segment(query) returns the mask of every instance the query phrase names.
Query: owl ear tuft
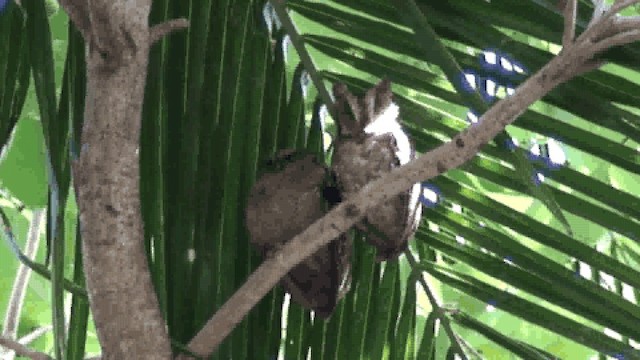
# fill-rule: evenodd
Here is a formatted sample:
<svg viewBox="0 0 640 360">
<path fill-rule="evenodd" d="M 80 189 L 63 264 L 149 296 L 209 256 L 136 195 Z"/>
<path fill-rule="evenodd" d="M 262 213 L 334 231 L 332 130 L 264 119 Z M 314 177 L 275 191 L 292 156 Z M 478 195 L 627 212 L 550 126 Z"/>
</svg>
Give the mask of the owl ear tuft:
<svg viewBox="0 0 640 360">
<path fill-rule="evenodd" d="M 381 79 L 379 83 L 375 85 L 374 89 L 375 88 L 378 89 L 379 92 L 391 92 L 391 83 L 389 79 L 385 77 L 386 78 Z"/>
<path fill-rule="evenodd" d="M 360 122 L 361 111 L 358 103 L 358 99 L 350 93 L 346 85 L 342 83 L 337 83 L 333 85 L 334 102 L 334 114 L 337 118 L 335 120 L 338 127 L 338 132 L 340 136 L 354 136 L 363 131 Z"/>
<path fill-rule="evenodd" d="M 380 113 L 381 113 L 391 105 L 392 99 L 391 82 L 386 78 L 384 78 L 376 85 L 368 90 L 367 91 L 363 99 L 363 109 L 365 109 L 364 124 L 365 127 L 376 119 Z"/>
<path fill-rule="evenodd" d="M 371 90 L 375 90 L 375 97 L 374 114 L 377 115 L 383 111 L 392 103 L 393 99 L 393 94 L 391 88 L 391 84 L 390 79 L 384 78 Z"/>
</svg>

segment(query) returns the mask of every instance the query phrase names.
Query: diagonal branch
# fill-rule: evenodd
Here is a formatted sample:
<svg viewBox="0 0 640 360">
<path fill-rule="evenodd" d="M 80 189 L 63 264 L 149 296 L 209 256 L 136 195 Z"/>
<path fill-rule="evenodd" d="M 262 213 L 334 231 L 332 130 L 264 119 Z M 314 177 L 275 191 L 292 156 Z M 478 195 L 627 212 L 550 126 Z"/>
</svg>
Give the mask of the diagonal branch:
<svg viewBox="0 0 640 360">
<path fill-rule="evenodd" d="M 302 38 L 288 14 L 284 5 L 285 1 L 283 0 L 269 0 L 282 24 L 290 38 L 293 45 L 296 50 L 305 69 L 308 73 L 326 107 L 331 111 L 333 102 L 332 97 L 326 87 L 311 57 L 306 49 Z"/>
<path fill-rule="evenodd" d="M 576 20 L 577 10 L 577 0 L 567 0 L 564 11 L 564 29 L 562 42 L 563 48 L 573 43 L 575 35 Z"/>
<path fill-rule="evenodd" d="M 58 0 L 61 6 L 67 14 L 70 19 L 74 24 L 81 34 L 84 39 L 87 39 L 90 29 L 90 22 L 88 14 L 88 0 Z"/>
<path fill-rule="evenodd" d="M 498 102 L 481 117 L 478 122 L 460 133 L 447 143 L 421 156 L 415 160 L 370 183 L 357 194 L 334 208 L 326 215 L 287 243 L 275 256 L 264 261 L 247 280 L 215 314 L 188 345 L 195 354 L 205 356 L 213 352 L 221 342 L 267 292 L 293 267 L 357 223 L 368 210 L 407 189 L 417 182 L 425 181 L 460 166 L 475 156 L 480 149 L 511 123 L 532 104 L 554 88 L 577 74 L 596 68 L 601 62 L 592 60 L 593 56 L 610 46 L 626 44 L 639 38 L 629 30 L 620 34 L 612 31 L 613 21 L 608 20 L 611 16 L 611 9 L 573 42 L 570 32 L 562 37 L 567 40 L 562 52 L 520 86 L 513 95 Z M 620 9 L 640 0 L 625 0 L 615 4 Z M 187 359 L 187 355 L 181 355 L 178 359 Z M 599 43 L 593 43 L 591 39 L 598 39 Z"/>
<path fill-rule="evenodd" d="M 602 15 L 606 12 L 607 7 L 604 1 L 605 0 L 592 0 L 592 2 L 594 6 L 592 17 L 587 27 L 591 27 L 593 23 L 594 23 L 600 19 Z"/>
<path fill-rule="evenodd" d="M 174 31 L 184 29 L 189 27 L 189 21 L 183 18 L 177 19 L 172 19 L 160 24 L 152 26 L 150 29 L 149 40 L 150 44 L 153 44 L 160 40 L 165 36 Z"/>
<path fill-rule="evenodd" d="M 602 40 L 595 44 L 593 48 L 594 49 L 594 53 L 598 53 L 613 47 L 623 45 L 640 40 L 640 28 L 636 28 L 636 29 L 618 33 L 612 36 Z"/>
<path fill-rule="evenodd" d="M 4 321 L 4 326 L 2 330 L 2 335 L 12 339 L 16 337 L 27 286 L 31 275 L 31 269 L 23 263 L 20 263 L 14 282 L 9 299 Z M 40 209 L 35 209 L 33 213 L 25 246 L 25 256 L 31 259 L 34 259 L 39 243 L 41 230 L 46 216 L 46 210 Z M 8 356 L 8 359 L 13 359 L 13 356 Z"/>
<path fill-rule="evenodd" d="M 467 360 L 468 358 L 461 345 L 458 337 L 453 330 L 449 317 L 447 316 L 435 297 L 433 293 L 422 275 L 418 276 L 418 281 L 423 288 L 435 313 L 450 340 L 451 345 L 461 360 Z M 407 249 L 405 251 L 405 255 L 413 271 L 421 272 L 415 259 L 411 251 Z"/>
<path fill-rule="evenodd" d="M 29 358 L 33 360 L 54 360 L 46 354 L 39 352 L 31 350 L 25 346 L 18 342 L 10 339 L 0 335 L 0 347 L 4 347 L 8 349 L 13 350 L 16 354 L 16 355 L 25 357 Z"/>
<path fill-rule="evenodd" d="M 609 17 L 614 16 L 626 8 L 638 3 L 640 3 L 640 0 L 616 0 L 615 2 L 608 11 L 608 15 L 604 15 Z"/>
</svg>

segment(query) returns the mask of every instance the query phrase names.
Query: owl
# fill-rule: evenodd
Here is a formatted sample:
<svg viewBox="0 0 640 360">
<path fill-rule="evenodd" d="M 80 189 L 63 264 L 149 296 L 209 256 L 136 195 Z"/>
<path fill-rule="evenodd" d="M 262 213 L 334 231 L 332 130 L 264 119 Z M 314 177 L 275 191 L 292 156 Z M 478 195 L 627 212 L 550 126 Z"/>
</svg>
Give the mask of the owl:
<svg viewBox="0 0 640 360">
<path fill-rule="evenodd" d="M 333 151 L 331 168 L 335 174 L 339 191 L 344 199 L 348 199 L 365 185 L 415 158 L 415 151 L 409 139 L 398 122 L 399 108 L 392 100 L 392 93 L 389 80 L 385 79 L 359 97 L 352 95 L 344 84 L 338 82 L 332 87 L 335 100 L 334 109 L 338 131 Z M 416 183 L 412 188 L 379 205 L 368 211 L 362 221 L 355 226 L 366 233 L 367 241 L 376 248 L 376 260 L 381 261 L 394 259 L 407 248 L 409 238 L 413 236 L 421 218 L 421 207 L 419 203 L 420 184 Z"/>
<path fill-rule="evenodd" d="M 246 209 L 246 225 L 250 235 L 250 241 L 261 253 L 265 258 L 272 256 L 289 240 L 302 232 L 310 225 L 325 214 L 329 208 L 340 201 L 340 197 L 333 183 L 330 170 L 313 155 L 292 150 L 284 150 L 279 152 L 274 160 L 268 161 L 269 170 L 262 174 L 251 189 Z M 283 288 L 291 295 L 291 299 L 322 318 L 326 318 L 331 315 L 338 302 L 349 290 L 351 283 L 351 258 L 352 246 L 351 239 L 343 234 L 293 268 L 281 281 Z"/>
</svg>

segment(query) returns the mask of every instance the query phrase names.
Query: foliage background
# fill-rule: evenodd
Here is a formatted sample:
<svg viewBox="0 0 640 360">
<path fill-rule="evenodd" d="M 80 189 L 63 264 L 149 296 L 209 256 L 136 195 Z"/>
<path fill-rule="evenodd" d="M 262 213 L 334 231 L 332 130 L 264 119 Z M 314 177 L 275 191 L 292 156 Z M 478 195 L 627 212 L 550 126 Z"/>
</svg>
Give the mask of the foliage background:
<svg viewBox="0 0 640 360">
<path fill-rule="evenodd" d="M 638 115 L 638 45 L 605 53 L 609 65 L 562 85 L 526 112 L 507 132 L 525 151 L 555 138 L 568 162 L 558 165 L 534 157 L 525 162 L 500 142 L 488 145 L 472 162 L 425 184 L 440 196 L 440 203 L 425 210 L 423 223 L 412 245 L 430 290 L 449 308 L 455 331 L 472 355 L 492 359 L 531 358 L 593 359 L 604 358 L 640 359 L 634 339 L 640 341 L 638 294 L 640 287 L 640 199 L 640 121 Z M 335 133 L 329 118 L 321 129 L 314 86 L 302 87 L 299 57 L 291 46 L 281 52 L 285 29 L 268 31 L 263 15 L 264 1 L 230 0 L 155 0 L 150 23 L 182 16 L 190 18 L 190 31 L 172 35 L 152 51 L 145 103 L 141 144 L 143 205 L 146 236 L 156 286 L 173 340 L 185 343 L 261 261 L 249 245 L 242 221 L 246 195 L 262 160 L 284 147 L 324 149 L 322 132 Z M 22 10 L 12 2 L 0 16 L 0 70 L 0 133 L 0 183 L 5 192 L 0 203 L 21 246 L 34 209 L 47 206 L 49 222 L 43 236 L 51 243 L 53 283 L 34 275 L 29 282 L 18 334 L 22 337 L 38 327 L 52 325 L 54 330 L 29 346 L 73 360 L 100 351 L 85 303 L 61 289 L 60 275 L 82 284 L 73 192 L 64 186 L 82 118 L 84 89 L 83 44 L 63 13 L 34 0 Z M 328 324 L 311 320 L 309 312 L 287 301 L 278 287 L 270 293 L 213 356 L 222 359 L 302 359 L 311 346 L 311 359 L 448 358 L 451 341 L 434 320 L 437 314 L 406 260 L 374 265 L 372 250 L 358 240 L 354 260 L 354 285 Z M 457 93 L 449 80 L 456 78 L 421 28 L 410 30 L 417 14 L 399 10 L 404 2 L 354 1 L 289 1 L 292 16 L 326 84 L 340 79 L 356 91 L 389 76 L 406 126 L 419 152 L 429 151 L 468 125 L 469 93 Z M 480 78 L 516 85 L 525 75 L 491 71 L 477 59 L 486 48 L 512 58 L 531 74 L 559 51 L 562 23 L 555 1 L 460 0 L 444 2 L 415 1 L 459 66 Z M 8 246 L 0 249 L 0 309 L 6 308 L 18 261 Z M 580 2 L 580 26 L 589 21 L 589 2 Z M 36 259 L 43 263 L 46 251 L 42 245 Z M 545 181 L 538 180 L 533 170 L 544 173 Z M 562 217 L 548 210 L 562 208 Z"/>
</svg>

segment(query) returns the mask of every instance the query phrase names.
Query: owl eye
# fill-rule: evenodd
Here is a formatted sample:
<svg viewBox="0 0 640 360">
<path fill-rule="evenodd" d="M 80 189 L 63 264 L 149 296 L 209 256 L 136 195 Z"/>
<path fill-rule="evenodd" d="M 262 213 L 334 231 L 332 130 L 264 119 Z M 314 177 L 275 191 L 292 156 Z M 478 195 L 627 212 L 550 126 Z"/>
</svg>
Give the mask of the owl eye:
<svg viewBox="0 0 640 360">
<path fill-rule="evenodd" d="M 341 87 L 338 92 L 342 97 L 337 98 L 344 109 L 349 106 L 355 115 L 349 118 L 339 117 L 339 125 L 351 131 L 351 137 L 356 137 L 356 141 L 348 139 L 343 132 L 339 132 L 332 156 L 332 169 L 335 173 L 341 191 L 340 195 L 347 200 L 365 186 L 398 166 L 408 163 L 416 155 L 411 143 L 398 121 L 399 107 L 393 103 L 390 82 L 386 78 L 357 98 Z M 363 231 L 367 234 L 366 240 L 377 249 L 377 262 L 395 258 L 407 248 L 408 241 L 414 234 L 421 215 L 421 211 L 411 211 L 419 205 L 419 187 L 414 186 L 411 190 L 397 195 L 367 212 L 365 217 L 356 226 L 361 229 L 368 225 Z"/>
</svg>

